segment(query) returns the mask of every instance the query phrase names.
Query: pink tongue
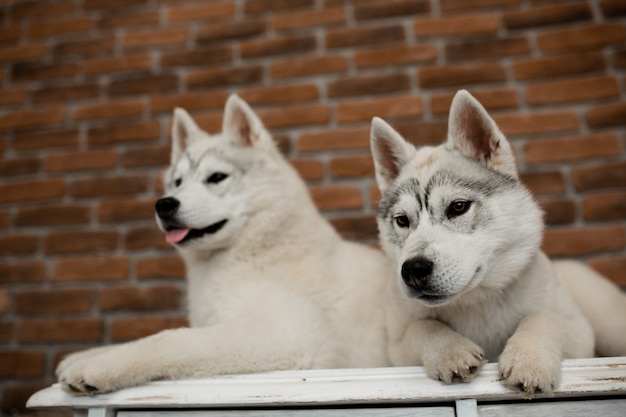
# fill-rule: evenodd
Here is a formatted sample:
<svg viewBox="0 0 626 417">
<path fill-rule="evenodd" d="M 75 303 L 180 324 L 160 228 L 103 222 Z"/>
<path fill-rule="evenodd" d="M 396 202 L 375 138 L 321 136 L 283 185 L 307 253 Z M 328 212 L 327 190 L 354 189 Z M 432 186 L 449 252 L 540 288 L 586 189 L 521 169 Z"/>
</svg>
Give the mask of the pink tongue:
<svg viewBox="0 0 626 417">
<path fill-rule="evenodd" d="M 166 236 L 166 241 L 169 243 L 176 243 L 182 241 L 185 237 L 190 231 L 191 229 L 186 228 L 188 229 L 174 229 L 167 231 Z"/>
</svg>

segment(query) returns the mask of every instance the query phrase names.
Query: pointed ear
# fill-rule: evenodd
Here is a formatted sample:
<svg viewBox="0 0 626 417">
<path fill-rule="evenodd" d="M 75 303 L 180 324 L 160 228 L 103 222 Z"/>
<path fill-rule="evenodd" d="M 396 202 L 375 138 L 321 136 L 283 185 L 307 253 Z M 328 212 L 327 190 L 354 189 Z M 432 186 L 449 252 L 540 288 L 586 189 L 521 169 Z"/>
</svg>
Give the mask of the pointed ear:
<svg viewBox="0 0 626 417">
<path fill-rule="evenodd" d="M 466 156 L 488 167 L 517 178 L 517 170 L 514 157 L 509 143 L 482 105 L 466 90 L 459 90 L 452 101 L 449 117 L 447 146 L 458 150 Z"/>
<path fill-rule="evenodd" d="M 225 106 L 223 121 L 222 133 L 230 140 L 240 146 L 255 146 L 265 142 L 269 138 L 269 134 L 256 114 L 245 101 L 233 93 L 228 99 Z"/>
<path fill-rule="evenodd" d="M 410 159 L 414 155 L 416 150 L 414 146 L 407 142 L 404 138 L 382 119 L 374 117 L 371 124 L 370 140 L 375 169 L 376 178 L 380 191 L 384 192 L 398 176 L 402 168 Z"/>
<path fill-rule="evenodd" d="M 201 130 L 186 110 L 178 107 L 174 109 L 171 135 L 172 141 L 171 162 L 174 163 L 180 156 L 197 135 Z"/>
</svg>

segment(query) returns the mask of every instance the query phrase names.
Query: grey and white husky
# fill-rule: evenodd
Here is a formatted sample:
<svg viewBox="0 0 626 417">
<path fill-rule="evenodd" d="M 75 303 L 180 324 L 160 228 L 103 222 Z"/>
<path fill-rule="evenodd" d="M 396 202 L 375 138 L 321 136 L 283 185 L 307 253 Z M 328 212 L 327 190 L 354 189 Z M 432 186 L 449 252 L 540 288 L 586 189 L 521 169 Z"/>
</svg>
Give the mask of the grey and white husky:
<svg viewBox="0 0 626 417">
<path fill-rule="evenodd" d="M 459 91 L 451 104 L 447 142 L 439 146 L 415 148 L 380 118 L 372 121 L 371 142 L 378 186 L 383 194 L 377 213 L 381 244 L 395 264 L 395 275 L 398 281 L 395 307 L 389 323 L 391 360 L 396 365 L 424 365 L 429 376 L 447 383 L 470 381 L 487 360 L 498 360 L 504 383 L 531 397 L 536 393 L 549 393 L 559 384 L 561 359 L 594 356 L 594 330 L 600 342 L 596 348 L 604 355 L 625 355 L 626 348 L 626 299 L 615 286 L 579 263 L 567 262 L 554 266 L 540 250 L 543 228 L 542 213 L 530 193 L 520 182 L 511 146 L 481 104 L 466 91 Z M 584 308 L 584 313 L 559 278 L 565 278 Z"/>
<path fill-rule="evenodd" d="M 61 362 L 57 370 L 59 380 L 66 391 L 78 394 L 100 393 L 140 384 L 156 379 L 172 379 L 289 369 L 367 367 L 385 366 L 389 364 L 386 348 L 385 312 L 388 260 L 380 251 L 343 240 L 317 210 L 304 183 L 280 153 L 260 119 L 244 101 L 234 95 L 226 102 L 222 132 L 213 136 L 201 130 L 187 112 L 179 108 L 174 112 L 171 164 L 164 177 L 165 196 L 156 203 L 157 223 L 185 261 L 188 281 L 188 310 L 191 327 L 165 331 L 136 341 L 72 354 Z"/>
</svg>

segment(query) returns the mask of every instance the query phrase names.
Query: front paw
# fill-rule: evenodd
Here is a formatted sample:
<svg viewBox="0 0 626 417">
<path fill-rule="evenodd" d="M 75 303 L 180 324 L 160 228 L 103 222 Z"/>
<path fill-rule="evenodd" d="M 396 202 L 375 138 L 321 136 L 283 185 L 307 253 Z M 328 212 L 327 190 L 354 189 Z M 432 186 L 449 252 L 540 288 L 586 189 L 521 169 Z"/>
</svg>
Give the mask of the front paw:
<svg viewBox="0 0 626 417">
<path fill-rule="evenodd" d="M 506 347 L 499 359 L 499 369 L 502 375 L 504 384 L 520 392 L 524 398 L 531 399 L 538 394 L 552 395 L 554 390 L 558 385 L 560 380 L 561 366 L 560 355 L 548 351 L 521 345 L 513 345 Z"/>
<path fill-rule="evenodd" d="M 424 356 L 424 366 L 429 377 L 443 382 L 447 384 L 455 383 L 468 382 L 472 381 L 487 361 L 484 357 L 484 351 L 477 345 L 465 337 L 453 343 L 450 343 L 442 349 L 438 351 L 427 352 Z"/>
</svg>

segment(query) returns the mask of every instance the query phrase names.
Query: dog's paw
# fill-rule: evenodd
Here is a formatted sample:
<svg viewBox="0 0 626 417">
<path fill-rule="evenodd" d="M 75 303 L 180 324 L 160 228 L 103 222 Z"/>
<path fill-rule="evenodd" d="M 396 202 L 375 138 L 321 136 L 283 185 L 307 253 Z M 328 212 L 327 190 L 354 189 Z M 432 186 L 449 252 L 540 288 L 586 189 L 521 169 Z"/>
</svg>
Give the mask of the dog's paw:
<svg viewBox="0 0 626 417">
<path fill-rule="evenodd" d="M 450 344 L 440 351 L 428 353 L 424 357 L 424 366 L 429 377 L 433 379 L 439 380 L 447 384 L 469 382 L 477 375 L 480 370 L 487 362 L 484 356 L 483 350 L 473 342 L 463 337 L 460 341 Z"/>
<path fill-rule="evenodd" d="M 525 349 L 521 346 L 507 346 L 499 358 L 499 369 L 502 375 L 504 384 L 520 392 L 524 398 L 530 399 L 539 394 L 551 396 L 558 385 L 560 380 L 561 364 L 559 356 L 551 352 L 539 349 Z"/>
</svg>

